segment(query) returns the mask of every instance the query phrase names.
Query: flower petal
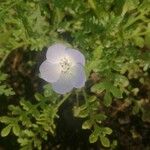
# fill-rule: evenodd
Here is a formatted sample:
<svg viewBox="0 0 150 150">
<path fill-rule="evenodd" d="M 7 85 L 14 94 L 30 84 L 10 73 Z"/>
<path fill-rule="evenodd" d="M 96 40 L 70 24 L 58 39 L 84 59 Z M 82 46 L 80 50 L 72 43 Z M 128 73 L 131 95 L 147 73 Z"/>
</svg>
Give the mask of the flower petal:
<svg viewBox="0 0 150 150">
<path fill-rule="evenodd" d="M 51 46 L 50 46 L 47 51 L 46 56 L 46 57 L 49 61 L 54 62 L 54 63 L 59 61 L 60 58 L 66 54 L 66 46 L 62 44 L 55 44 Z"/>
<path fill-rule="evenodd" d="M 85 58 L 83 54 L 79 51 L 74 49 L 69 48 L 65 49 L 67 50 L 67 54 L 77 63 L 79 63 L 83 65 L 84 67 L 85 63 Z"/>
<path fill-rule="evenodd" d="M 59 64 L 55 64 L 47 61 L 47 60 L 45 61 L 41 64 L 41 65 L 39 69 L 40 70 L 40 74 L 41 78 L 48 82 L 55 82 L 59 79 L 61 71 L 60 66 Z"/>
<path fill-rule="evenodd" d="M 63 73 L 62 73 L 59 80 L 56 82 L 52 83 L 52 87 L 54 91 L 60 94 L 64 94 L 71 91 L 73 89 L 73 85 L 72 76 L 71 74 Z"/>
<path fill-rule="evenodd" d="M 85 73 L 84 68 L 81 64 L 78 64 L 76 65 L 71 68 L 73 76 L 72 80 L 73 82 L 74 87 L 76 88 L 80 88 L 84 86 L 85 86 L 86 77 Z"/>
</svg>

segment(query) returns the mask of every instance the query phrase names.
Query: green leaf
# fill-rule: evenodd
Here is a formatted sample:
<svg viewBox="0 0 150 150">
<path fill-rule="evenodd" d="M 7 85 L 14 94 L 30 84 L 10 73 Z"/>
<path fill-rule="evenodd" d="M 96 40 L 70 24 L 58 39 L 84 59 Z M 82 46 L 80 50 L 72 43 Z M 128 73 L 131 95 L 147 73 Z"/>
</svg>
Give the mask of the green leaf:
<svg viewBox="0 0 150 150">
<path fill-rule="evenodd" d="M 101 114 L 96 114 L 94 117 L 94 118 L 97 122 L 101 123 L 101 121 L 103 121 L 108 117 L 104 114 L 100 113 Z"/>
<path fill-rule="evenodd" d="M 83 106 L 77 107 L 75 106 L 73 110 L 74 111 L 74 115 L 75 117 L 86 118 L 88 115 L 88 110 L 84 104 Z"/>
<path fill-rule="evenodd" d="M 18 141 L 19 144 L 20 142 L 21 146 L 23 146 L 29 144 L 29 140 L 26 138 L 18 138 L 17 142 Z"/>
<path fill-rule="evenodd" d="M 86 120 L 82 125 L 82 129 L 90 129 L 92 126 L 93 125 L 91 120 Z"/>
<path fill-rule="evenodd" d="M 83 110 L 85 111 L 81 111 L 79 114 L 79 117 L 82 118 L 86 118 L 87 117 L 89 113 L 88 110 Z"/>
<path fill-rule="evenodd" d="M 50 84 L 46 84 L 43 88 L 44 88 L 44 95 L 45 97 L 49 97 L 52 96 L 53 92 L 52 91 L 52 86 L 51 88 Z"/>
<path fill-rule="evenodd" d="M 114 0 L 115 8 L 114 9 L 116 10 L 114 10 L 117 14 L 121 15 L 119 14 L 123 11 L 122 10 L 125 0 L 120 0 L 122 1 L 118 0 Z"/>
<path fill-rule="evenodd" d="M 10 133 L 12 126 L 9 125 L 7 126 L 3 129 L 2 128 L 1 135 L 3 137 L 5 137 Z"/>
<path fill-rule="evenodd" d="M 137 8 L 138 4 L 139 4 L 139 0 L 126 0 L 124 6 L 123 5 L 122 15 L 123 15 L 127 12 Z"/>
<path fill-rule="evenodd" d="M 10 96 L 15 94 L 12 88 L 5 85 L 0 85 L 0 95 L 4 95 L 3 94 L 7 96 Z"/>
<path fill-rule="evenodd" d="M 109 106 L 110 106 L 112 102 L 112 98 L 111 93 L 107 91 L 105 94 L 103 104 L 104 102 L 104 105 L 108 107 Z"/>
<path fill-rule="evenodd" d="M 100 59 L 102 54 L 103 48 L 104 47 L 100 46 L 98 47 L 94 50 L 93 55 L 94 59 Z"/>
<path fill-rule="evenodd" d="M 105 90 L 110 90 L 112 86 L 112 83 L 111 83 L 107 81 L 103 81 L 103 82 L 96 84 L 91 88 L 92 92 L 101 92 Z"/>
<path fill-rule="evenodd" d="M 95 102 L 97 98 L 96 96 L 93 96 L 89 97 L 89 103 L 91 103 L 91 104 Z"/>
<path fill-rule="evenodd" d="M 41 101 L 44 100 L 43 94 L 42 96 L 40 93 L 37 93 L 36 92 L 35 97 L 37 101 Z"/>
<path fill-rule="evenodd" d="M 114 97 L 118 98 L 122 98 L 122 91 L 118 88 L 114 86 L 113 86 L 110 90 Z"/>
<path fill-rule="evenodd" d="M 19 136 L 20 132 L 20 128 L 18 124 L 14 124 L 13 128 L 12 129 L 13 133 L 17 136 Z"/>
<path fill-rule="evenodd" d="M 135 37 L 134 40 L 135 45 L 141 48 L 145 47 L 144 46 L 144 42 L 145 42 L 143 37 Z"/>
<path fill-rule="evenodd" d="M 6 116 L 2 116 L 1 118 L 0 116 L 0 122 L 7 124 L 11 123 L 13 120 L 12 118 Z"/>
<path fill-rule="evenodd" d="M 91 8 L 95 10 L 96 10 L 96 7 L 95 0 L 88 0 L 88 2 Z"/>
<path fill-rule="evenodd" d="M 108 138 L 104 136 L 100 136 L 100 140 L 103 146 L 106 147 L 110 147 L 110 142 Z"/>
<path fill-rule="evenodd" d="M 94 132 L 89 136 L 89 142 L 91 143 L 95 143 L 98 139 L 97 133 L 96 135 Z"/>
<path fill-rule="evenodd" d="M 34 137 L 35 136 L 33 131 L 26 129 L 23 131 L 28 137 Z"/>
<path fill-rule="evenodd" d="M 110 134 L 112 133 L 112 129 L 108 127 L 105 127 L 104 130 L 105 134 L 111 135 Z"/>
<path fill-rule="evenodd" d="M 91 89 L 92 92 L 103 92 L 105 89 L 105 87 L 101 84 L 95 84 Z"/>
<path fill-rule="evenodd" d="M 115 76 L 115 80 L 114 84 L 118 86 L 119 87 L 120 87 L 124 88 L 128 86 L 129 84 L 128 78 L 123 75 L 118 74 Z M 119 63 L 118 65 L 120 65 Z M 119 70 L 120 70 L 120 69 L 119 68 Z"/>
</svg>

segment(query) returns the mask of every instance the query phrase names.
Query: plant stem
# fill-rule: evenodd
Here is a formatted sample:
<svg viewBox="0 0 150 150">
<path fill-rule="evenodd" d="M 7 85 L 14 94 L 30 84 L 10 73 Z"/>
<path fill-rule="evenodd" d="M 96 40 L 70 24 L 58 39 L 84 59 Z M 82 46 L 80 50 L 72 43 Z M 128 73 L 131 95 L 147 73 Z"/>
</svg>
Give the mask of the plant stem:
<svg viewBox="0 0 150 150">
<path fill-rule="evenodd" d="M 83 89 L 83 94 L 86 104 L 88 108 L 90 107 L 87 97 L 84 87 Z"/>
<path fill-rule="evenodd" d="M 77 106 L 79 106 L 79 96 L 78 91 L 75 91 L 76 96 Z"/>
<path fill-rule="evenodd" d="M 62 100 L 58 103 L 57 108 L 59 108 L 68 98 L 71 94 L 72 93 L 67 93 L 69 94 L 66 94 Z"/>
<path fill-rule="evenodd" d="M 23 43 L 20 43 L 17 45 L 12 49 L 6 52 L 3 58 L 0 63 L 0 68 L 3 66 L 5 61 L 11 52 L 14 50 L 24 46 L 26 43 L 22 42 Z"/>
<path fill-rule="evenodd" d="M 146 32 L 142 32 L 134 34 L 134 33 L 130 36 L 127 38 L 130 39 L 134 37 L 143 36 L 147 34 L 150 34 L 150 31 L 144 31 Z"/>
<path fill-rule="evenodd" d="M 7 51 L 0 63 L 0 68 L 3 66 L 5 61 L 10 53 L 10 51 Z"/>
<path fill-rule="evenodd" d="M 127 23 L 124 27 L 126 29 L 127 28 L 136 22 L 136 21 L 140 20 L 143 16 L 143 14 L 141 14 L 139 15 Z"/>
</svg>

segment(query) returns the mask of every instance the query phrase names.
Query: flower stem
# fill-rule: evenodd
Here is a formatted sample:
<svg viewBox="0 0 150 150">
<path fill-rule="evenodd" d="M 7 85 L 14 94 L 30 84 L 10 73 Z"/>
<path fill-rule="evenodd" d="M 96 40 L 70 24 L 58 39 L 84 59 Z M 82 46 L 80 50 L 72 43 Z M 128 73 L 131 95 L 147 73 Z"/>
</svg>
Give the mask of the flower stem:
<svg viewBox="0 0 150 150">
<path fill-rule="evenodd" d="M 88 108 L 90 107 L 88 99 L 87 100 L 87 95 L 84 88 L 83 89 L 83 94 L 86 104 Z"/>
<path fill-rule="evenodd" d="M 58 103 L 57 108 L 58 108 L 68 99 L 71 94 L 72 93 L 67 93 L 69 94 L 66 94 L 62 100 Z"/>
</svg>

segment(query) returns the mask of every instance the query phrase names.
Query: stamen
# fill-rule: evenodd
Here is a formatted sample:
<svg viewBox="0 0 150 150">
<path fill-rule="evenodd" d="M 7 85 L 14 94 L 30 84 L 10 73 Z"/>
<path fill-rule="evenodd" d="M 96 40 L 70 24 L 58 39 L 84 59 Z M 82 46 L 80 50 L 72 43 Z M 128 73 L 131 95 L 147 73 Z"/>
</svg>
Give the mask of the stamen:
<svg viewBox="0 0 150 150">
<path fill-rule="evenodd" d="M 60 64 L 62 73 L 65 73 L 70 70 L 71 66 L 71 61 L 67 58 L 65 57 L 61 59 L 59 63 Z"/>
</svg>

